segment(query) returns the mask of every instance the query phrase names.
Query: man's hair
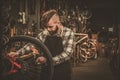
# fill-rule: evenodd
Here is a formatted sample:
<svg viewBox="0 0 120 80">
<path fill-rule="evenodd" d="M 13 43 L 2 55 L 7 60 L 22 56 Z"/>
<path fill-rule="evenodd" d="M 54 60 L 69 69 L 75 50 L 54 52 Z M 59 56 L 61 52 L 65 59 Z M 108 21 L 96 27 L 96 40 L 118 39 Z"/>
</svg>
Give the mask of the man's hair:
<svg viewBox="0 0 120 80">
<path fill-rule="evenodd" d="M 53 9 L 53 10 L 46 11 L 42 16 L 41 19 L 41 25 L 42 27 L 46 27 L 46 25 L 50 19 L 54 14 L 58 14 L 56 10 Z"/>
</svg>

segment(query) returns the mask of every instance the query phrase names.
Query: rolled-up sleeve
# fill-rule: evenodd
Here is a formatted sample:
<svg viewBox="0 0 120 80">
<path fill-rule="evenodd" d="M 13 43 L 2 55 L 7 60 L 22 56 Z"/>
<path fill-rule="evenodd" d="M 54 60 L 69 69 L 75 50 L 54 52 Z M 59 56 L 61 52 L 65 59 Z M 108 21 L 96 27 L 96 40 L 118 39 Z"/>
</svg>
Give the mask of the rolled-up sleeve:
<svg viewBox="0 0 120 80">
<path fill-rule="evenodd" d="M 17 52 L 19 55 L 23 55 L 31 51 L 31 48 L 35 48 L 35 45 L 31 43 L 27 43 L 27 44 L 17 51 Z M 45 35 L 43 35 L 42 31 L 41 34 L 40 32 L 36 38 L 35 36 L 36 39 L 44 41 L 45 39 Z"/>
</svg>

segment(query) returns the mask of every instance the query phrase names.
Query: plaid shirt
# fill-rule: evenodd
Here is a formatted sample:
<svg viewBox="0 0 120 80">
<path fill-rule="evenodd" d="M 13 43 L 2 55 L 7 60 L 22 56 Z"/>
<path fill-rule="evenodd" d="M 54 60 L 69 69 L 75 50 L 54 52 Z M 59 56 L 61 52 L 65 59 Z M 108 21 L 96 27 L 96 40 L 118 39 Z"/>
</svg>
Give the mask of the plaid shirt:
<svg viewBox="0 0 120 80">
<path fill-rule="evenodd" d="M 64 27 L 63 26 L 63 30 L 61 34 L 56 34 L 57 36 L 61 36 L 63 40 L 62 44 L 63 43 L 64 50 L 61 54 L 57 55 L 54 57 L 53 56 L 53 61 L 54 65 L 56 65 L 66 61 L 70 59 L 72 55 L 73 51 L 73 40 L 74 42 L 73 38 L 74 40 L 74 35 L 73 31 L 68 28 Z M 20 55 L 22 55 L 26 53 L 26 51 L 29 51 L 31 47 L 35 47 L 33 45 L 28 43 L 27 45 L 26 45 L 18 51 Z M 42 31 L 39 35 L 38 33 L 38 36 L 35 38 L 42 40 L 44 42 L 46 38 L 47 34 L 48 36 L 49 34 L 47 30 Z"/>
<path fill-rule="evenodd" d="M 54 57 L 53 56 L 53 61 L 55 65 L 59 64 L 70 59 L 72 55 L 73 51 L 73 40 L 74 42 L 73 38 L 74 40 L 74 35 L 73 31 L 66 27 L 63 27 L 63 30 L 61 34 L 56 34 L 57 36 L 61 36 L 63 40 L 62 42 L 63 44 L 64 50 L 61 54 L 57 55 Z M 45 30 L 39 34 L 38 33 L 38 37 L 36 37 L 44 42 L 46 38 L 47 34 L 48 36 L 49 34 L 47 30 Z"/>
</svg>

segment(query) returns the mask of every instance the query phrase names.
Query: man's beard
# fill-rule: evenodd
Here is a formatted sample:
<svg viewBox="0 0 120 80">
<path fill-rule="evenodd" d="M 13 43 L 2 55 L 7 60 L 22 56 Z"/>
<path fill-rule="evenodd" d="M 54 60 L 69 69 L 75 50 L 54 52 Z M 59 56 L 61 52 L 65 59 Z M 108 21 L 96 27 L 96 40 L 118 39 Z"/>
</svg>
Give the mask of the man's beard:
<svg viewBox="0 0 120 80">
<path fill-rule="evenodd" d="M 58 32 L 58 27 L 57 25 L 55 31 L 49 31 L 50 35 L 54 35 L 55 34 Z"/>
</svg>

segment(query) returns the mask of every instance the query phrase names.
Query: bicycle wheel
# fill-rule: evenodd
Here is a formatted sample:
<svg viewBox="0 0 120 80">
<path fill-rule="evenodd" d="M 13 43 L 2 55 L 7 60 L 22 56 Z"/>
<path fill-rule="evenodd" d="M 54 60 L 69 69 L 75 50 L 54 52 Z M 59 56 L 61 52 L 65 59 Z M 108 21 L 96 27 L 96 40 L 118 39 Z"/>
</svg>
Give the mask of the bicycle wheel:
<svg viewBox="0 0 120 80">
<path fill-rule="evenodd" d="M 88 59 L 85 51 L 81 49 L 80 52 L 80 58 L 81 62 L 85 63 L 85 61 L 86 63 Z"/>
<path fill-rule="evenodd" d="M 80 61 L 84 63 L 87 62 L 87 58 L 86 53 L 84 49 L 82 49 L 80 44 L 76 45 L 77 49 L 77 53 L 79 56 L 79 60 L 82 60 Z"/>
<path fill-rule="evenodd" d="M 51 80 L 52 78 L 53 72 L 53 68 L 52 57 L 50 52 L 47 48 L 42 42 L 43 41 L 40 41 L 32 37 L 26 36 L 22 36 L 22 35 L 20 36 L 16 36 L 11 38 L 4 46 L 0 47 L 0 65 L 1 63 L 0 68 L 0 80 L 34 80 L 32 79 L 37 80 Z M 21 55 L 18 57 L 14 59 L 15 58 L 11 58 L 7 56 L 8 53 L 13 51 L 17 51 L 27 44 L 29 43 L 32 44 L 35 46 L 36 50 L 38 50 L 39 53 L 42 53 L 42 57 L 43 56 L 47 59 L 46 62 L 47 63 L 41 64 L 36 64 L 35 60 L 40 56 L 38 55 L 34 55 L 33 57 L 33 55 L 26 58 L 27 57 L 22 57 L 24 56 L 28 56 L 29 54 L 25 55 L 27 54 L 21 56 Z"/>
<path fill-rule="evenodd" d="M 85 42 L 81 44 L 81 49 L 84 50 L 85 54 L 86 52 L 85 56 L 86 54 L 85 58 L 86 57 L 89 59 L 93 58 L 96 59 L 97 57 L 97 52 L 95 44 L 91 42 Z"/>
</svg>

